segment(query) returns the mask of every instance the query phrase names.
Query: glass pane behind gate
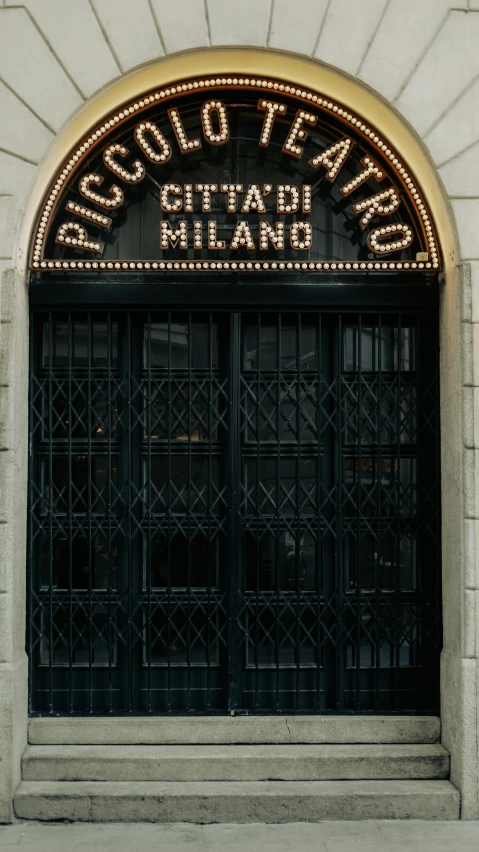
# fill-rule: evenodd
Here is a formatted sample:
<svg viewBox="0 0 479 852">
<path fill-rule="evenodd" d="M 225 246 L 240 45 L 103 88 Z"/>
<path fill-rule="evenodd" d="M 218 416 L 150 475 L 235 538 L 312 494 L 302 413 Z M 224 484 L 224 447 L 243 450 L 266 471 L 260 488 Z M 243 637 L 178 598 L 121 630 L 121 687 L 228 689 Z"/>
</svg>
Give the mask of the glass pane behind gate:
<svg viewBox="0 0 479 852">
<path fill-rule="evenodd" d="M 435 400 L 436 329 L 434 323 L 421 319 L 423 338 L 420 360 L 418 320 L 408 317 L 315 315 L 305 314 L 243 315 L 240 405 L 242 571 L 239 580 L 239 649 L 237 660 L 238 706 L 252 712 L 315 712 L 329 710 L 382 711 L 433 707 L 437 703 L 438 657 L 440 633 L 437 452 L 437 410 Z"/>
</svg>

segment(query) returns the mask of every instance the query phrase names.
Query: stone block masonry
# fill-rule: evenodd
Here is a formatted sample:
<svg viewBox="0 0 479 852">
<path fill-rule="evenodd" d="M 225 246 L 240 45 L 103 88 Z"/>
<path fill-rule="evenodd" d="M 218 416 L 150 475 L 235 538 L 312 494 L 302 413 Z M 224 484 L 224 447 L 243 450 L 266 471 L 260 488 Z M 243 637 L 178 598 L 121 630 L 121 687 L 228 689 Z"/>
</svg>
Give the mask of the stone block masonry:
<svg viewBox="0 0 479 852">
<path fill-rule="evenodd" d="M 441 378 L 443 461 L 444 642 L 442 688 L 442 740 L 451 755 L 451 776 L 462 795 L 462 817 L 479 818 L 479 487 L 479 365 L 479 177 L 479 113 L 478 80 L 479 2 L 444 0 L 298 0 L 293 4 L 278 0 L 234 4 L 212 0 L 184 0 L 180 10 L 165 0 L 117 0 L 113 9 L 109 0 L 5 0 L 0 9 L 0 270 L 5 273 L 1 283 L 0 366 L 0 768 L 0 821 L 12 820 L 12 796 L 20 778 L 20 757 L 26 741 L 27 703 L 27 667 L 24 653 L 27 435 L 28 314 L 25 278 L 26 244 L 20 240 L 20 221 L 40 163 L 61 128 L 100 90 L 122 78 L 140 63 L 154 61 L 177 51 L 233 45 L 291 51 L 331 64 L 364 82 L 394 106 L 419 135 L 445 185 L 458 237 L 460 260 L 470 263 L 470 281 L 464 265 L 449 275 L 442 290 Z"/>
</svg>

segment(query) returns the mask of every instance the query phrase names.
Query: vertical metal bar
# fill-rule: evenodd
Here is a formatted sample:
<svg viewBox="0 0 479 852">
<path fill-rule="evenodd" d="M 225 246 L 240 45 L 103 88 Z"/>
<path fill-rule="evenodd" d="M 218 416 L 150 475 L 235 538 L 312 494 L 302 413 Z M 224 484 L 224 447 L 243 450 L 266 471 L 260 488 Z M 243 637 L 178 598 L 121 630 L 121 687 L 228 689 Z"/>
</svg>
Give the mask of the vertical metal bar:
<svg viewBox="0 0 479 852">
<path fill-rule="evenodd" d="M 152 713 L 151 679 L 152 675 L 151 669 L 152 647 L 152 588 L 151 565 L 152 533 L 152 494 L 151 471 L 151 444 L 152 422 L 152 396 L 151 351 L 151 314 L 149 310 L 147 317 L 148 342 L 147 347 L 147 383 L 143 406 L 146 402 L 147 410 L 147 468 L 146 472 L 147 480 L 147 527 L 146 560 L 147 610 L 148 615 L 147 620 L 146 650 L 147 662 L 147 712 Z M 144 558 L 145 551 L 144 528 L 142 523 L 141 530 L 141 557 Z M 145 468 L 143 458 L 140 463 L 142 468 L 141 475 L 145 477 Z"/>
<path fill-rule="evenodd" d="M 67 488 L 68 534 L 68 611 L 69 615 L 68 636 L 69 680 L 69 707 L 71 714 L 74 710 L 74 697 L 73 682 L 74 678 L 73 667 L 73 525 L 72 482 L 72 373 L 73 347 L 72 324 L 72 316 L 69 312 L 67 321 L 68 335 L 68 351 L 67 355 L 68 373 L 68 394 L 67 398 L 68 434 L 67 440 L 68 456 Z"/>
<path fill-rule="evenodd" d="M 416 340 L 415 355 L 416 361 L 414 365 L 416 372 L 416 397 L 414 409 L 415 436 L 416 480 L 416 489 L 419 476 L 424 488 L 426 481 L 426 472 L 423 460 L 422 442 L 420 438 L 421 394 L 422 360 L 422 353 L 421 316 L 419 314 L 416 320 Z M 416 608 L 415 617 L 415 649 L 414 660 L 411 660 L 411 651 L 409 651 L 409 664 L 415 666 L 415 682 L 416 692 L 414 706 L 416 710 L 420 710 L 421 679 L 420 656 L 420 643 L 422 639 L 425 607 L 424 602 L 424 585 L 421 578 L 421 583 L 410 597 L 412 608 L 414 599 Z M 410 524 L 408 524 L 408 535 L 411 549 L 411 535 Z M 409 476 L 411 471 L 411 463 L 409 459 Z M 418 595 L 418 588 L 421 589 L 421 596 Z M 412 552 L 410 548 L 410 560 L 412 557 Z M 399 516 L 401 515 L 400 508 L 398 507 Z"/>
<path fill-rule="evenodd" d="M 171 328 L 171 312 L 167 314 L 168 338 L 167 369 L 168 370 L 167 381 L 168 394 L 167 401 L 167 415 L 166 419 L 167 435 L 167 546 L 167 708 L 170 713 L 172 709 L 171 696 L 172 685 L 171 656 L 171 612 L 172 608 L 171 591 L 171 545 L 172 523 L 172 458 L 171 454 L 172 446 L 172 425 L 173 421 L 172 404 L 172 351 Z"/>
<path fill-rule="evenodd" d="M 300 475 L 301 455 L 302 451 L 301 442 L 301 390 L 302 376 L 301 353 L 301 314 L 298 313 L 296 319 L 296 356 L 297 382 L 296 405 L 296 421 L 297 449 L 295 463 L 296 470 L 295 481 L 295 504 L 296 526 L 295 566 L 296 584 L 296 615 L 295 634 L 296 678 L 296 696 L 295 707 L 298 712 L 301 708 L 301 531 L 300 490 L 301 486 Z"/>
<path fill-rule="evenodd" d="M 187 546 L 188 550 L 187 561 L 188 568 L 187 585 L 187 645 L 186 649 L 187 653 L 187 710 L 191 710 L 191 593 L 191 576 L 192 544 L 191 538 L 192 522 L 192 502 L 191 498 L 193 487 L 192 478 L 192 402 L 191 398 L 192 392 L 192 316 L 190 312 L 188 315 L 188 406 L 187 423 L 188 439 L 187 443 L 188 457 L 187 518 Z"/>
<path fill-rule="evenodd" d="M 380 619 L 381 603 L 381 565 L 384 560 L 382 552 L 381 527 L 382 505 L 382 409 L 382 318 L 380 313 L 378 319 L 378 352 L 377 375 L 378 386 L 377 399 L 377 479 L 376 487 L 377 503 L 376 509 L 377 529 L 376 590 L 376 603 L 375 624 L 376 646 L 376 671 L 375 700 L 374 704 L 376 713 L 380 708 L 381 650 L 381 623 Z"/>
<path fill-rule="evenodd" d="M 345 702 L 345 672 L 347 664 L 347 647 L 344 643 L 344 621 L 346 617 L 346 607 L 345 603 L 343 551 L 344 547 L 343 532 L 342 504 L 344 491 L 343 476 L 344 461 L 343 456 L 343 431 L 346 427 L 346 419 L 347 415 L 343 395 L 343 378 L 342 374 L 343 360 L 343 334 L 342 315 L 338 313 L 336 333 L 337 337 L 335 348 L 333 340 L 330 346 L 330 351 L 335 352 L 333 368 L 336 372 L 336 410 L 335 414 L 336 432 L 333 479 L 333 485 L 337 509 L 335 518 L 336 540 L 335 614 L 336 664 L 335 705 L 337 710 L 343 709 Z M 332 326 L 329 333 L 333 336 L 335 330 Z"/>
<path fill-rule="evenodd" d="M 67 509 L 68 541 L 68 661 L 68 702 L 70 713 L 74 711 L 73 690 L 73 525 L 72 484 L 72 370 L 73 349 L 72 328 L 72 316 L 69 312 L 67 321 L 68 337 L 68 352 L 67 356 L 68 374 L 67 408 L 68 426 L 67 448 L 68 446 L 67 473 Z"/>
<path fill-rule="evenodd" d="M 277 317 L 277 341 L 276 348 L 277 370 L 277 393 L 276 416 L 276 472 L 275 495 L 276 524 L 275 559 L 275 580 L 276 602 L 275 627 L 275 661 L 276 671 L 275 675 L 276 711 L 281 710 L 280 685 L 280 660 L 281 602 L 281 596 L 286 591 L 281 589 L 280 576 L 281 525 L 281 515 L 280 511 L 281 495 L 281 421 L 282 407 L 281 403 L 282 391 L 282 362 L 281 358 L 282 352 L 282 318 L 280 312 Z"/>
<path fill-rule="evenodd" d="M 397 353 L 397 368 L 396 372 L 397 380 L 396 433 L 396 451 L 397 455 L 396 468 L 396 650 L 395 704 L 396 709 L 400 709 L 400 646 L 401 624 L 401 602 L 400 551 L 401 528 L 400 505 L 400 481 L 401 459 L 401 406 L 402 402 L 401 373 L 401 342 L 402 330 L 401 317 L 399 313 L 397 324 L 397 338 L 398 342 Z"/>
<path fill-rule="evenodd" d="M 241 572 L 241 594 L 245 595 L 244 571 L 240 571 L 240 553 L 242 549 L 240 538 L 243 531 L 239 519 L 239 476 L 244 477 L 244 457 L 240 453 L 240 432 L 239 413 L 241 354 L 241 316 L 237 313 L 231 313 L 230 320 L 229 382 L 228 452 L 229 456 L 229 530 L 228 552 L 229 558 L 228 573 L 223 582 L 227 583 L 228 608 L 228 712 L 235 711 L 238 705 L 238 681 L 241 656 L 236 650 L 236 625 L 240 576 Z M 249 637 L 246 636 L 245 649 L 247 654 Z M 240 475 L 240 462 L 242 466 Z"/>
<path fill-rule="evenodd" d="M 93 621 L 93 569 L 92 516 L 92 468 L 93 464 L 92 453 L 92 398 L 91 394 L 92 382 L 92 365 L 93 341 L 91 316 L 89 312 L 87 318 L 87 518 L 88 540 L 88 610 L 89 628 L 88 669 L 89 713 L 93 712 L 93 667 L 94 657 L 93 652 L 94 644 Z"/>
<path fill-rule="evenodd" d="M 113 425 L 112 416 L 112 332 L 111 313 L 107 312 L 107 425 L 107 490 L 106 523 L 108 563 L 108 579 L 107 600 L 108 622 L 108 707 L 109 713 L 113 713 L 113 686 L 112 679 L 113 675 L 114 647 L 112 621 L 113 561 L 112 532 L 113 528 L 112 507 L 112 431 Z M 117 554 L 117 578 L 116 582 L 118 587 L 118 575 L 119 567 Z M 119 552 L 120 542 L 117 538 L 116 552 Z M 117 461 L 117 488 L 118 484 L 119 465 Z M 118 534 L 115 526 L 116 534 Z"/>
<path fill-rule="evenodd" d="M 36 384 L 40 368 L 38 361 L 38 353 L 35 358 L 37 345 L 37 332 L 39 325 L 43 332 L 43 326 L 36 317 L 30 314 L 29 361 L 29 469 L 28 492 L 29 497 L 28 526 L 28 565 L 27 576 L 29 583 L 27 591 L 28 609 L 28 617 L 27 628 L 29 663 L 28 671 L 29 693 L 29 713 L 36 709 L 36 697 L 34 693 L 34 681 L 33 672 L 37 665 L 37 658 L 41 657 L 41 639 L 37 651 L 34 655 L 33 642 L 33 622 L 34 590 L 40 586 L 41 580 L 41 537 L 37 535 L 37 545 L 34 549 L 34 530 L 37 526 L 35 519 L 33 507 L 33 483 L 38 464 L 38 435 L 39 423 L 33 407 L 33 389 Z M 40 399 L 41 418 L 43 419 L 44 391 L 42 387 Z M 43 335 L 40 344 L 43 350 L 44 343 Z M 36 558 L 34 563 L 34 553 Z"/>
<path fill-rule="evenodd" d="M 212 554 L 215 548 L 217 531 L 215 535 L 215 541 L 212 548 L 212 454 L 213 446 L 212 423 L 213 375 L 213 348 L 212 339 L 213 329 L 211 311 L 208 315 L 208 354 L 207 358 L 208 370 L 208 408 L 207 412 L 208 448 L 208 471 L 207 494 L 207 569 L 208 573 L 207 580 L 207 626 L 206 649 L 206 708 L 208 712 L 211 708 L 210 692 L 211 686 L 211 639 L 212 635 L 211 628 L 211 588 L 213 584 L 217 587 L 217 583 L 212 576 Z M 217 636 L 216 642 L 220 641 Z"/>
<path fill-rule="evenodd" d="M 358 458 L 357 481 L 358 494 L 357 503 L 357 548 L 356 557 L 357 591 L 356 598 L 357 602 L 356 621 L 356 694 L 355 709 L 360 710 L 361 690 L 361 615 L 362 581 L 361 571 L 362 537 L 361 509 L 362 505 L 362 314 L 358 315 L 358 392 L 357 415 L 357 446 Z M 372 356 L 374 360 L 374 334 L 371 330 Z"/>
<path fill-rule="evenodd" d="M 243 366 L 241 342 L 243 315 L 236 312 L 230 315 L 229 367 L 229 402 L 228 441 L 230 484 L 229 492 L 230 502 L 230 528 L 228 594 L 228 667 L 228 710 L 236 711 L 240 700 L 244 703 L 244 670 L 246 666 L 249 650 L 249 630 L 245 634 L 244 658 L 237 649 L 237 628 L 238 608 L 240 596 L 243 604 L 245 625 L 249 625 L 249 605 L 244 605 L 246 599 L 244 553 L 244 522 L 239 518 L 240 504 L 244 506 L 244 514 L 247 515 L 248 507 L 245 486 L 245 458 L 241 442 L 245 442 L 247 426 L 247 396 L 245 402 L 245 429 L 241 432 L 240 399 L 243 379 L 242 374 Z M 237 116 L 233 113 L 232 120 L 231 173 L 235 183 L 241 182 Z M 237 286 L 238 280 L 237 273 L 232 273 L 232 282 Z M 241 687 L 237 682 L 241 676 Z M 242 665 L 241 674 L 238 668 Z"/>
<path fill-rule="evenodd" d="M 437 496 L 435 504 L 435 533 L 436 539 L 434 568 L 435 608 L 436 623 L 435 636 L 436 665 L 438 667 L 442 635 L 442 621 L 441 617 L 442 603 L 441 572 L 441 496 L 440 492 L 441 476 L 440 433 L 440 389 L 438 385 L 440 373 L 440 361 L 438 318 L 436 314 L 434 318 L 434 345 L 435 355 L 433 363 L 434 375 L 434 417 L 435 443 L 434 447 L 435 461 L 435 492 Z M 419 553 L 418 542 L 416 538 L 416 558 L 417 562 L 416 575 L 416 586 L 415 593 L 417 597 L 418 590 L 423 588 L 422 557 L 419 564 Z M 439 670 L 435 677 L 435 695 L 431 695 L 431 702 L 429 706 L 436 710 L 440 705 L 440 681 Z M 418 347 L 413 351 L 417 360 L 416 369 L 421 369 L 421 376 L 423 376 L 422 356 Z M 417 474 L 416 472 L 416 499 L 418 502 Z M 421 582 L 419 583 L 419 568 L 421 573 Z M 424 388 L 425 383 L 423 378 L 422 383 Z M 419 431 L 419 421 L 416 427 Z"/>
<path fill-rule="evenodd" d="M 259 622 L 260 612 L 259 607 L 260 585 L 260 491 L 261 457 L 260 426 L 261 422 L 260 416 L 261 408 L 260 404 L 261 394 L 261 375 L 260 352 L 261 316 L 258 312 L 256 316 L 257 358 L 257 376 L 256 413 L 256 484 L 255 493 L 256 515 L 256 556 L 255 621 L 254 657 L 255 661 L 254 690 L 254 706 L 255 710 L 259 710 Z"/>
<path fill-rule="evenodd" d="M 323 424 L 321 398 L 322 382 L 322 315 L 317 313 L 317 325 L 315 330 L 317 367 L 316 375 L 317 389 L 316 414 L 316 478 L 315 489 L 316 511 L 316 537 L 315 560 L 316 624 L 316 711 L 319 712 L 321 708 L 321 635 L 322 631 L 321 618 L 321 599 L 324 594 L 324 574 L 323 551 L 324 541 L 323 530 L 326 526 L 322 520 L 321 505 L 321 497 L 323 489 L 323 470 L 322 459 L 323 451 L 322 430 Z"/>
<path fill-rule="evenodd" d="M 131 312 L 127 313 L 127 342 L 126 351 L 128 386 L 127 416 L 128 430 L 127 446 L 128 450 L 128 461 L 127 465 L 128 475 L 128 520 L 127 524 L 128 532 L 128 550 L 127 621 L 128 625 L 127 634 L 127 711 L 131 713 L 133 706 L 133 618 L 134 570 L 132 549 L 133 531 L 133 520 L 132 516 L 134 499 L 133 490 L 134 486 L 133 477 L 133 462 L 132 458 L 134 449 L 133 444 L 132 386 L 133 380 L 132 347 L 132 333 Z"/>
<path fill-rule="evenodd" d="M 53 328 L 52 313 L 50 312 L 48 316 L 49 352 L 48 375 L 49 390 L 48 395 L 48 465 L 49 487 L 48 518 L 49 542 L 49 616 L 48 620 L 49 638 L 49 713 L 54 712 L 53 693 L 53 486 L 53 447 L 52 443 L 53 435 L 53 384 L 52 380 L 53 362 Z"/>
</svg>

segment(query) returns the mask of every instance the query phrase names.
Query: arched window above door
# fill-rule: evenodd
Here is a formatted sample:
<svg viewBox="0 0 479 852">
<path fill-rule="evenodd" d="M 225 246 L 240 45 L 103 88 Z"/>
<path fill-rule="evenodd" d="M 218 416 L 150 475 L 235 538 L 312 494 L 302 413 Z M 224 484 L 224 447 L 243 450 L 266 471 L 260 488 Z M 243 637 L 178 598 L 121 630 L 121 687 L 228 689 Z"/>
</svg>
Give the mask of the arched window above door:
<svg viewBox="0 0 479 852">
<path fill-rule="evenodd" d="M 228 271 L 307 274 L 394 271 L 435 273 L 442 264 L 433 219 L 414 176 L 389 141 L 357 114 L 323 95 L 281 80 L 233 75 L 185 79 L 169 87 L 149 91 L 105 117 L 75 147 L 61 165 L 44 199 L 34 232 L 30 263 L 33 272 L 135 273 Z"/>
</svg>

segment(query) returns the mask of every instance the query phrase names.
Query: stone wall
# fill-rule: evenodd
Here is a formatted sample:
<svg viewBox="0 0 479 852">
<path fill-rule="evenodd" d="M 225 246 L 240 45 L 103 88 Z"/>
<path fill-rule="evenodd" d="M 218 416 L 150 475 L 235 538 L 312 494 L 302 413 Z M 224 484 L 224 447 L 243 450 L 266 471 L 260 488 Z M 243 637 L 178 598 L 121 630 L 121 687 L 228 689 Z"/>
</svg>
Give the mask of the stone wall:
<svg viewBox="0 0 479 852">
<path fill-rule="evenodd" d="M 27 297 L 23 274 L 26 248 L 19 238 L 22 214 L 39 166 L 56 134 L 95 93 L 141 64 L 187 49 L 245 45 L 288 50 L 327 62 L 366 83 L 396 108 L 418 133 L 433 158 L 448 194 L 457 226 L 462 263 L 456 279 L 451 274 L 443 287 L 441 343 L 443 459 L 445 647 L 443 658 L 443 739 L 452 752 L 452 776 L 463 795 L 463 817 L 479 817 L 479 674 L 479 237 L 479 0 L 291 0 L 244 0 L 236 4 L 223 0 L 87 0 L 0 0 L 0 271 L 9 270 L 2 279 L 0 314 L 0 819 L 11 820 L 11 796 L 19 776 L 19 758 L 26 736 L 26 668 L 24 648 L 27 425 Z"/>
</svg>

